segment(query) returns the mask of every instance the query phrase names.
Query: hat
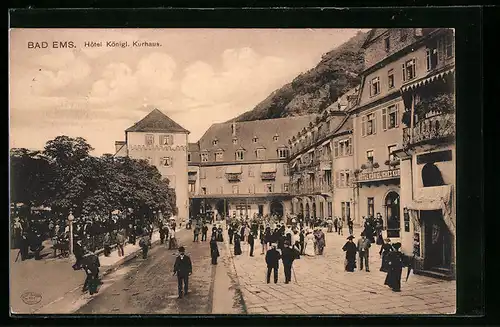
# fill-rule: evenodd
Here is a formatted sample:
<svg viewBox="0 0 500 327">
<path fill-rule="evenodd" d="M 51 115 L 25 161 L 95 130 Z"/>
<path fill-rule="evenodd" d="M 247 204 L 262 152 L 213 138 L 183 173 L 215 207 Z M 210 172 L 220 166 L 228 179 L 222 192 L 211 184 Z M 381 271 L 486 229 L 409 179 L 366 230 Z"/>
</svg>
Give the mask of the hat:
<svg viewBox="0 0 500 327">
<path fill-rule="evenodd" d="M 184 253 L 185 252 L 185 248 L 182 246 L 181 245 L 178 249 L 178 250 L 180 253 Z"/>
<path fill-rule="evenodd" d="M 347 237 L 348 240 L 356 238 L 352 235 L 351 235 Z"/>
<path fill-rule="evenodd" d="M 284 245 L 290 245 L 290 241 L 286 240 L 284 241 Z"/>
<path fill-rule="evenodd" d="M 387 243 L 391 242 L 391 239 L 390 238 L 386 238 L 385 240 Z"/>
<path fill-rule="evenodd" d="M 393 247 L 397 250 L 401 248 L 401 243 L 399 242 L 397 242 L 393 244 Z"/>
</svg>

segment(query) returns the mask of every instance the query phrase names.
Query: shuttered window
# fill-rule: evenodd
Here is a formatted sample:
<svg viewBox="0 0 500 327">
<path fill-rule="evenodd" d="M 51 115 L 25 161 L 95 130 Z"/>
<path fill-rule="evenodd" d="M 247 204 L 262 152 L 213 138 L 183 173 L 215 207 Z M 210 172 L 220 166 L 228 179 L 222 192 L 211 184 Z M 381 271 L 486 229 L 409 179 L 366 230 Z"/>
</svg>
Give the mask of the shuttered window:
<svg viewBox="0 0 500 327">
<path fill-rule="evenodd" d="M 366 116 L 362 116 L 362 121 L 361 125 L 363 126 L 361 126 L 362 132 L 362 136 L 366 136 L 366 122 L 367 118 Z"/>
</svg>

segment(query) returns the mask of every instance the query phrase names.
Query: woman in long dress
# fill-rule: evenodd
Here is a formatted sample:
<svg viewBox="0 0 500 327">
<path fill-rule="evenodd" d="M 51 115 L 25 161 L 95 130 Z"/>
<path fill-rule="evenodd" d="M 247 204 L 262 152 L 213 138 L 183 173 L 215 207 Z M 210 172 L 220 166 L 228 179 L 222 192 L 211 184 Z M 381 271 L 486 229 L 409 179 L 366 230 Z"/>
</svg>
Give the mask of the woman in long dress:
<svg viewBox="0 0 500 327">
<path fill-rule="evenodd" d="M 304 251 L 305 255 L 310 256 L 315 256 L 315 238 L 312 232 L 309 230 L 306 235 L 305 240 L 305 249 Z"/>
<path fill-rule="evenodd" d="M 218 258 L 220 254 L 219 253 L 216 237 L 214 236 L 212 236 L 210 243 L 211 259 L 213 260 L 211 261 L 212 265 L 217 265 L 217 258 Z"/>
<path fill-rule="evenodd" d="M 240 255 L 242 254 L 241 245 L 240 240 L 241 242 L 241 238 L 239 234 L 240 233 L 235 233 L 234 236 L 234 255 Z"/>
<path fill-rule="evenodd" d="M 347 239 L 348 240 L 345 244 L 342 249 L 346 252 L 345 267 L 345 271 L 352 272 L 353 272 L 356 267 L 356 257 L 357 247 L 352 240 L 353 240 L 354 236 L 350 235 Z"/>
<path fill-rule="evenodd" d="M 394 251 L 393 251 L 388 254 L 388 263 L 389 267 L 386 278 L 384 284 L 388 286 L 395 292 L 400 292 L 401 286 L 401 281 L 402 269 L 405 264 L 405 259 L 404 254 L 399 251 L 400 247 L 401 247 L 401 243 L 397 243 L 393 244 Z"/>
<path fill-rule="evenodd" d="M 387 272 L 388 272 L 389 266 L 389 260 L 388 262 L 389 254 L 390 252 L 394 251 L 394 249 L 389 238 L 385 239 L 385 243 L 381 246 L 379 254 L 381 255 L 382 262 L 381 265 L 380 271 Z"/>
</svg>

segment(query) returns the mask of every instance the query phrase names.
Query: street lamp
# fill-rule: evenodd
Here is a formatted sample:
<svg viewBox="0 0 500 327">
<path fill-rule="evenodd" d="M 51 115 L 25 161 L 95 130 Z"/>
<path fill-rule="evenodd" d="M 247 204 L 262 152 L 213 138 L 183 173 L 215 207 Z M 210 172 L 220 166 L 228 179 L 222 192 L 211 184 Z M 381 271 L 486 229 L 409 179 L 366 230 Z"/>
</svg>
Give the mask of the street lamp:
<svg viewBox="0 0 500 327">
<path fill-rule="evenodd" d="M 73 217 L 72 212 L 70 209 L 70 212 L 68 216 L 69 225 L 70 241 L 70 255 L 72 259 L 74 255 L 73 249 L 74 251 L 73 236 L 73 225 L 74 215 Z"/>
</svg>

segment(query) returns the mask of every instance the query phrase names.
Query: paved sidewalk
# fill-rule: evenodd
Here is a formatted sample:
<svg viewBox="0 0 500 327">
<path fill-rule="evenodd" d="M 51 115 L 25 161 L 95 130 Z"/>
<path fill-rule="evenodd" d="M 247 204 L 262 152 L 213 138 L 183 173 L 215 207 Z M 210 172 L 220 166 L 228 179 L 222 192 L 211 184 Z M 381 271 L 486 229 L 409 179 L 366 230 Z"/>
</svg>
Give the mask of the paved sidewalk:
<svg viewBox="0 0 500 327">
<path fill-rule="evenodd" d="M 44 259 L 37 261 L 33 259 L 15 262 L 18 250 L 11 250 L 10 255 L 10 303 L 12 313 L 22 314 L 37 313 L 43 308 L 49 306 L 53 306 L 63 299 L 66 294 L 82 287 L 84 281 L 86 277 L 84 270 L 73 271 L 72 266 L 74 262 L 64 258 L 56 259 Z M 109 257 L 105 257 L 102 253 L 99 257 L 101 265 L 101 274 L 106 274 L 137 255 L 140 250 L 137 240 L 136 245 L 128 244 L 124 247 L 124 257 L 119 257 L 116 249 L 113 249 Z M 152 239 L 152 243 L 159 243 L 159 232 L 154 232 Z M 32 295 L 31 299 L 26 299 L 28 294 Z"/>
<path fill-rule="evenodd" d="M 373 245 L 370 254 L 370 272 L 361 271 L 345 272 L 343 265 L 345 254 L 341 249 L 346 240 L 346 233 L 342 236 L 332 233 L 326 233 L 326 248 L 323 256 L 308 257 L 304 256 L 294 262 L 291 284 L 284 284 L 283 266 L 280 261 L 279 279 L 278 284 L 266 284 L 266 267 L 260 244 L 256 244 L 253 257 L 249 257 L 249 247 L 247 243 L 242 243 L 243 255 L 233 257 L 248 314 L 332 314 L 336 315 L 351 314 L 436 314 L 454 313 L 456 304 L 456 281 L 446 281 L 424 276 L 411 274 L 409 280 L 405 283 L 406 267 L 403 271 L 402 292 L 396 293 L 384 285 L 385 273 L 379 271 L 381 260 L 378 253 L 379 245 Z M 359 235 L 361 231 L 355 229 L 355 235 Z"/>
</svg>

